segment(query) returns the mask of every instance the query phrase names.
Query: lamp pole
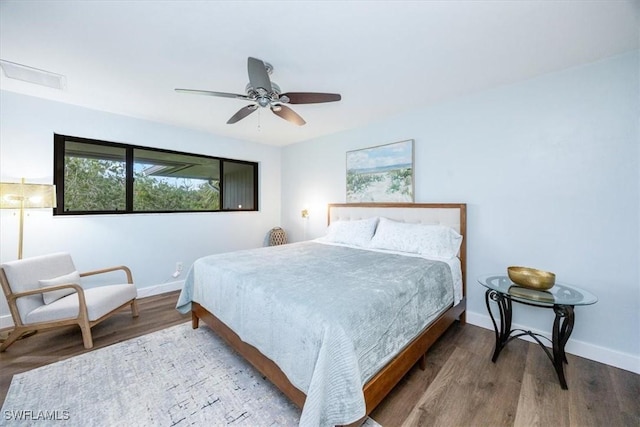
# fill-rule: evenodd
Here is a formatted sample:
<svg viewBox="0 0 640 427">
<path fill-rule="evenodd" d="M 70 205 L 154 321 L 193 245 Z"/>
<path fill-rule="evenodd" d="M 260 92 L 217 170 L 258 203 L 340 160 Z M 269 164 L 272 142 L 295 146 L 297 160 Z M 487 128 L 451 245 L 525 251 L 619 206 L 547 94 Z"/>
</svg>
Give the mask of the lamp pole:
<svg viewBox="0 0 640 427">
<path fill-rule="evenodd" d="M 22 193 L 20 196 L 20 202 L 19 225 L 19 231 L 18 252 L 18 259 L 22 259 L 23 251 L 23 235 L 24 213 L 24 188 L 25 180 L 24 176 L 21 180 L 21 189 Z"/>
</svg>

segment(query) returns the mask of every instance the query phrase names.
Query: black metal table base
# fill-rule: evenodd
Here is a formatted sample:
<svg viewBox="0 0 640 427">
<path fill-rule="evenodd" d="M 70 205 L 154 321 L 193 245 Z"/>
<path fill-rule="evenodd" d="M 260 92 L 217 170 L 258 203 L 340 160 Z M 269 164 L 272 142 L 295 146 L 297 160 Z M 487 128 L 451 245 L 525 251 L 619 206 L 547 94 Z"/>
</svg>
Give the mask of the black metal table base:
<svg viewBox="0 0 640 427">
<path fill-rule="evenodd" d="M 555 315 L 552 336 L 552 353 L 539 338 L 548 339 L 544 336 L 520 329 L 511 329 L 512 317 L 512 299 L 506 294 L 491 289 L 486 291 L 485 298 L 487 308 L 494 326 L 496 342 L 491 362 L 496 363 L 501 351 L 509 341 L 527 334 L 538 343 L 550 359 L 556 371 L 562 389 L 568 389 L 564 373 L 564 364 L 568 363 L 564 348 L 572 332 L 575 318 L 573 305 L 541 305 L 515 300 L 519 303 L 545 308 L 553 308 Z M 500 315 L 500 328 L 499 328 L 491 310 L 490 301 L 494 301 L 498 307 Z"/>
</svg>

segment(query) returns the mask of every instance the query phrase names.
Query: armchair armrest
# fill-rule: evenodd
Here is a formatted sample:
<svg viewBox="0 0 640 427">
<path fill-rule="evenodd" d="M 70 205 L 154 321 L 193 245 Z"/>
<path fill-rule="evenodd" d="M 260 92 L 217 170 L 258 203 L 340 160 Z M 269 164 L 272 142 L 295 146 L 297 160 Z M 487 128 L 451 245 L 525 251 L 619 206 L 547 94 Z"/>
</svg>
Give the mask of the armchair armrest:
<svg viewBox="0 0 640 427">
<path fill-rule="evenodd" d="M 10 306 L 15 303 L 16 300 L 22 297 L 25 297 L 30 295 L 41 294 L 48 292 L 66 288 L 73 288 L 78 295 L 80 307 L 86 307 L 86 302 L 84 293 L 84 289 L 78 284 L 73 283 L 64 284 L 44 287 L 16 293 L 12 293 L 6 296 L 8 302 Z M 86 311 L 86 308 L 83 309 Z"/>
<path fill-rule="evenodd" d="M 67 288 L 73 288 L 78 297 L 78 304 L 79 304 L 77 317 L 71 319 L 85 320 L 88 319 L 88 312 L 84 289 L 78 284 L 72 283 L 48 286 L 6 295 L 9 307 L 12 312 L 12 316 L 15 312 L 14 320 L 16 327 L 24 327 L 18 309 L 16 300 L 30 295 L 41 294 Z M 39 325 L 44 322 L 42 322 L 35 323 Z M 68 295 L 74 295 L 72 293 Z"/>
<path fill-rule="evenodd" d="M 70 283 L 68 284 L 56 285 L 52 286 L 44 287 L 16 293 L 11 293 L 10 296 L 15 299 L 31 295 L 44 293 L 61 289 L 66 288 L 74 288 L 79 294 L 84 292 L 83 288 L 79 285 L 74 283 Z"/>
<path fill-rule="evenodd" d="M 132 284 L 133 280 L 131 271 L 128 267 L 124 266 L 116 266 L 82 273 L 80 273 L 81 278 L 82 277 L 94 275 L 106 273 L 120 270 L 124 271 L 127 277 L 127 283 Z"/>
</svg>

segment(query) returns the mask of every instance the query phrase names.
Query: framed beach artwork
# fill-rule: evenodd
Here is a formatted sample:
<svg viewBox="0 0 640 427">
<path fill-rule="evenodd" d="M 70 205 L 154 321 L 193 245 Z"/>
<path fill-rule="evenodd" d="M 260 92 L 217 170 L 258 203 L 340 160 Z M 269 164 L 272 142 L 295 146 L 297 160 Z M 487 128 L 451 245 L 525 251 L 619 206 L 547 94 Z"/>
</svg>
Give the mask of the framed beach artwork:
<svg viewBox="0 0 640 427">
<path fill-rule="evenodd" d="M 414 202 L 413 157 L 413 139 L 394 143 L 388 144 L 352 151 L 346 152 L 346 199 L 347 203 L 370 202 Z"/>
</svg>

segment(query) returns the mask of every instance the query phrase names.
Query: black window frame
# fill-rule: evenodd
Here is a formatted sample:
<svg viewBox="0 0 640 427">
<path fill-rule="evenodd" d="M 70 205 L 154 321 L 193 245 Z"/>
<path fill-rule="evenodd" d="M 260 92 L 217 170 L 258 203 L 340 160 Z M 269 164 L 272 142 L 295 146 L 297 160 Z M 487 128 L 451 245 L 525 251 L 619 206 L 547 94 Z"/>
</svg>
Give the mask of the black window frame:
<svg viewBox="0 0 640 427">
<path fill-rule="evenodd" d="M 57 207 L 53 209 L 53 215 L 83 215 L 128 214 L 185 213 L 196 212 L 202 213 L 219 212 L 245 212 L 259 211 L 259 195 L 258 162 L 226 158 L 193 153 L 120 143 L 54 133 L 54 184 L 56 188 Z M 136 149 L 179 155 L 192 156 L 219 161 L 220 178 L 219 179 L 220 209 L 212 210 L 134 210 L 134 153 Z M 65 145 L 66 141 L 80 143 L 107 146 L 124 149 L 126 153 L 125 160 L 126 179 L 125 192 L 126 206 L 124 210 L 111 210 L 71 211 L 65 210 L 64 204 L 65 184 Z M 253 208 L 224 208 L 224 168 L 225 162 L 253 166 Z"/>
</svg>

